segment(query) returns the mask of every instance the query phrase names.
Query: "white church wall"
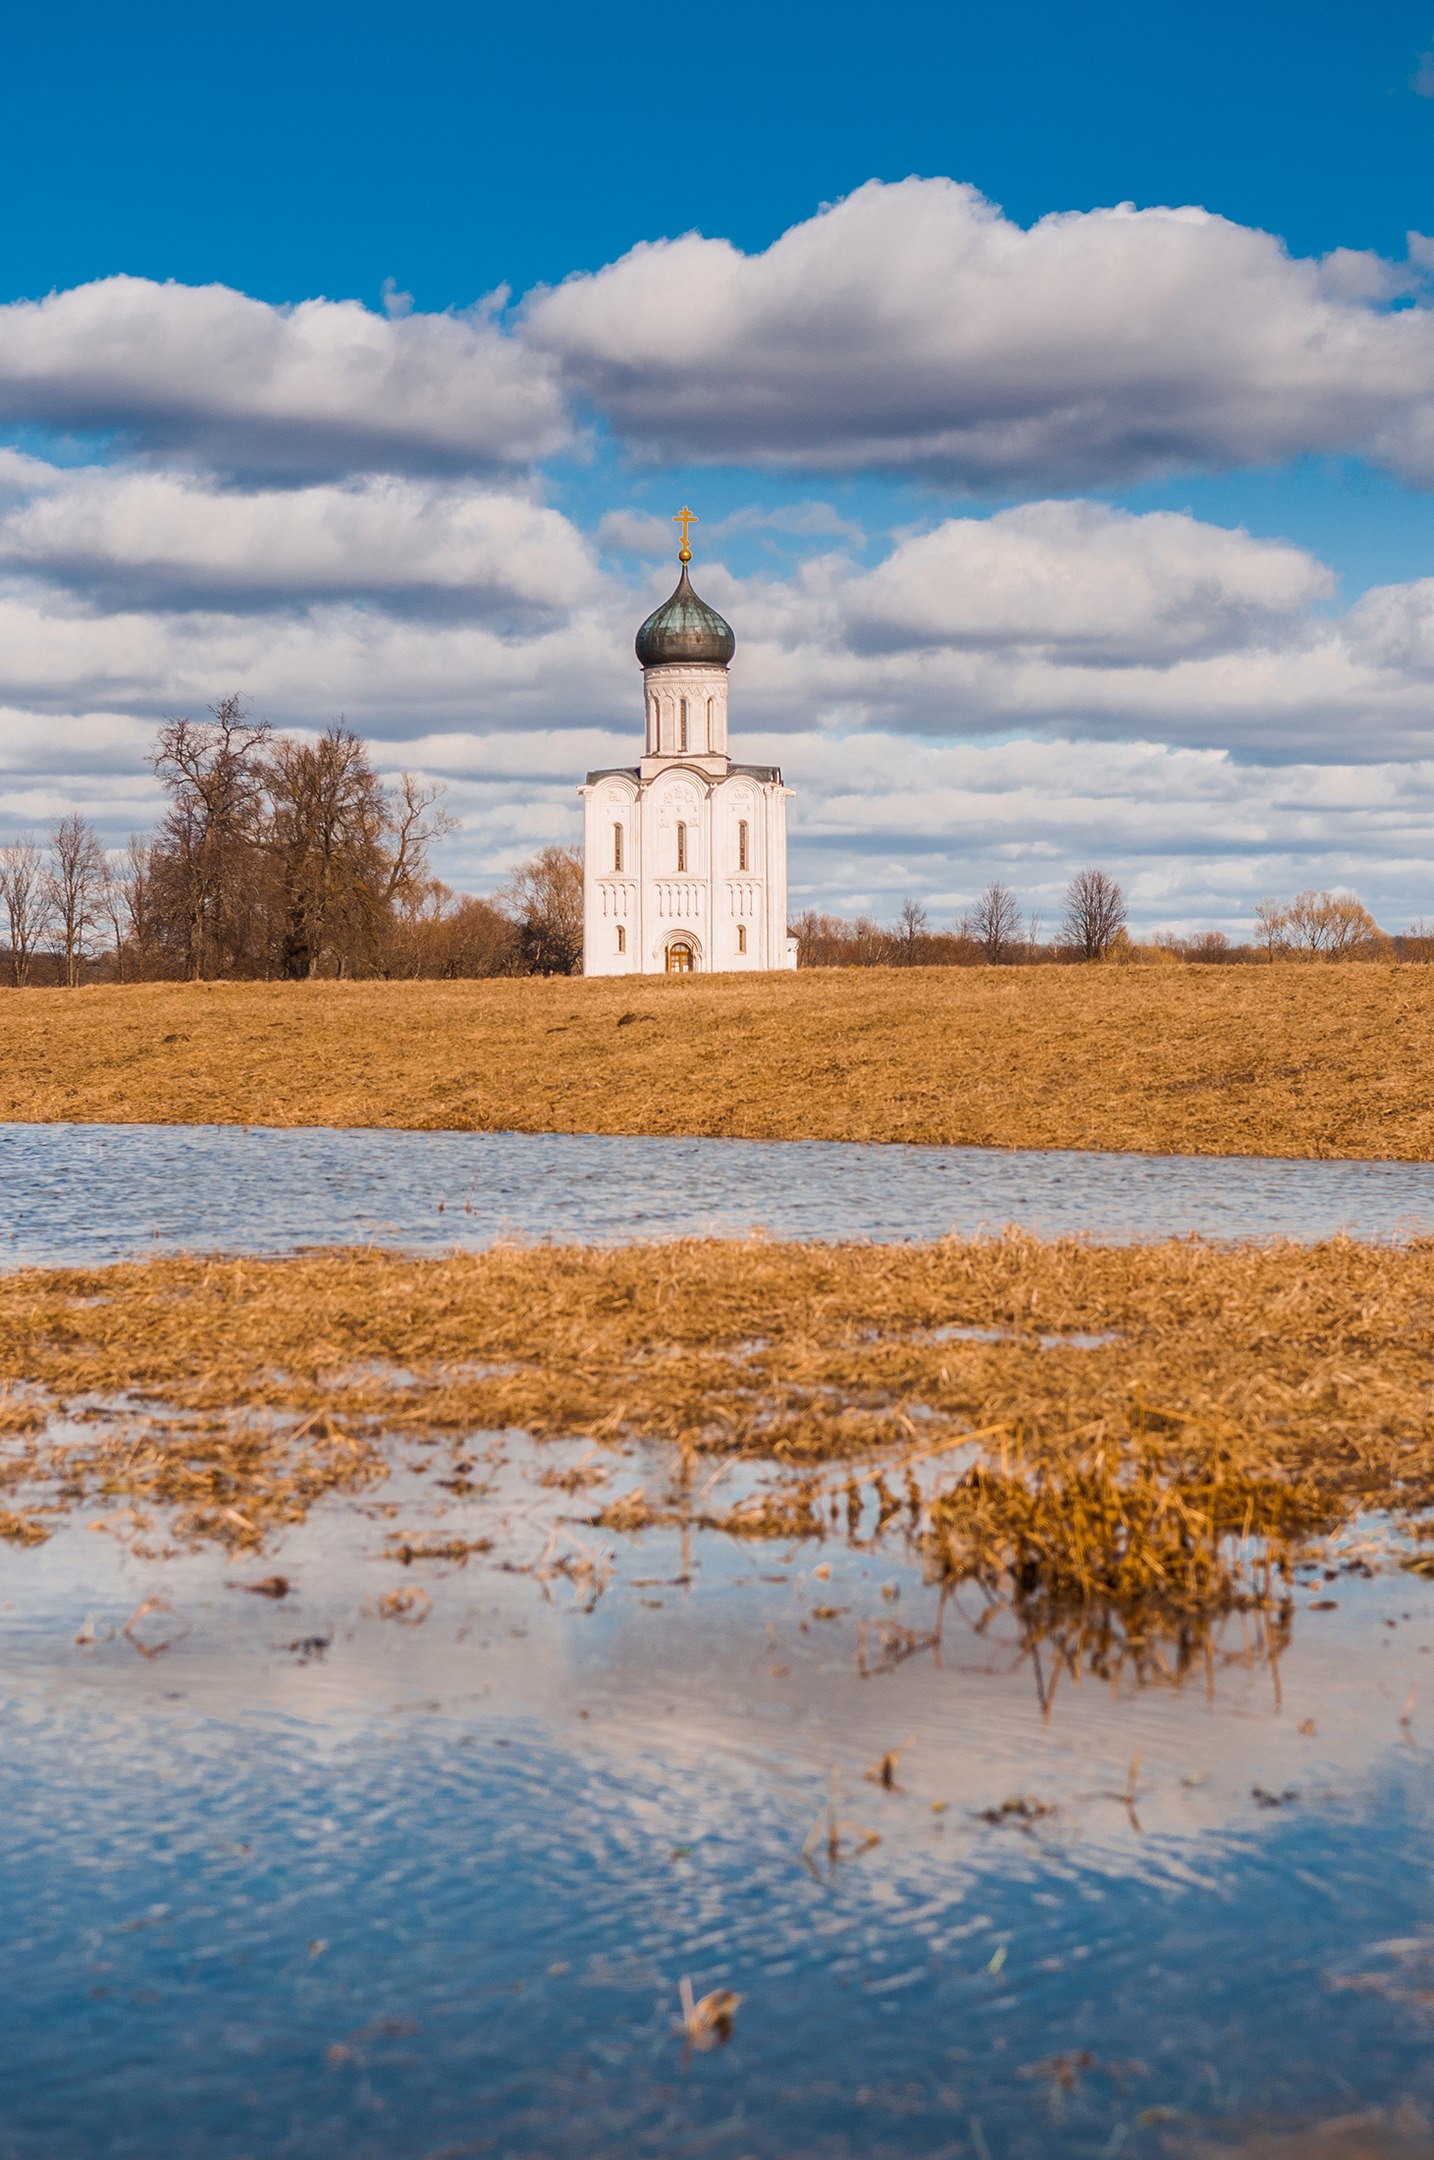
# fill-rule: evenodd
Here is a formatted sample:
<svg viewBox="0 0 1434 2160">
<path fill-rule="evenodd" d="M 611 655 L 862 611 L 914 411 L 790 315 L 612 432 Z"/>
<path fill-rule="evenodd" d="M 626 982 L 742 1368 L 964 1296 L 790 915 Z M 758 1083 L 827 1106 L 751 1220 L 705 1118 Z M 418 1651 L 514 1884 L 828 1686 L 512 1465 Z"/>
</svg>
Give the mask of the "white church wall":
<svg viewBox="0 0 1434 2160">
<path fill-rule="evenodd" d="M 728 678 L 726 668 L 690 663 L 669 663 L 645 670 L 646 756 L 678 756 L 726 758 L 728 737 Z M 687 742 L 682 741 L 682 707 L 687 705 Z"/>
</svg>

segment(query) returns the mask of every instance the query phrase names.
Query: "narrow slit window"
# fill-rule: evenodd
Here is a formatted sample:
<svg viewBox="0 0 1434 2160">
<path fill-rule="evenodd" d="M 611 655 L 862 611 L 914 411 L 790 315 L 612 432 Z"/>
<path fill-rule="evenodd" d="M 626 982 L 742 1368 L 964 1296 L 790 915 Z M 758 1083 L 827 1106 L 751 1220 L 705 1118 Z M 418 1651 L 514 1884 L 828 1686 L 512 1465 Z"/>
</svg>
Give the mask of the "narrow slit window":
<svg viewBox="0 0 1434 2160">
<path fill-rule="evenodd" d="M 715 719 L 715 701 L 710 697 L 707 701 L 706 717 L 707 721 L 707 740 L 706 747 L 711 751 L 714 741 Z"/>
<path fill-rule="evenodd" d="M 684 698 L 680 701 L 679 714 L 679 749 L 684 752 L 688 750 L 688 700 Z"/>
<path fill-rule="evenodd" d="M 677 850 L 677 871 L 684 874 L 688 869 L 688 829 L 685 823 L 679 822 L 676 828 Z"/>
<path fill-rule="evenodd" d="M 747 950 L 747 930 L 745 924 L 738 924 L 737 929 L 737 948 L 739 955 L 745 955 Z"/>
<path fill-rule="evenodd" d="M 738 842 L 739 870 L 746 873 L 750 868 L 750 855 L 749 826 L 747 820 L 740 820 L 738 824 Z"/>
<path fill-rule="evenodd" d="M 619 923 L 616 927 L 616 951 L 620 956 L 626 952 L 626 938 L 625 927 Z"/>
<path fill-rule="evenodd" d="M 624 836 L 622 823 L 618 822 L 613 825 L 613 869 L 616 874 L 624 871 Z"/>
</svg>

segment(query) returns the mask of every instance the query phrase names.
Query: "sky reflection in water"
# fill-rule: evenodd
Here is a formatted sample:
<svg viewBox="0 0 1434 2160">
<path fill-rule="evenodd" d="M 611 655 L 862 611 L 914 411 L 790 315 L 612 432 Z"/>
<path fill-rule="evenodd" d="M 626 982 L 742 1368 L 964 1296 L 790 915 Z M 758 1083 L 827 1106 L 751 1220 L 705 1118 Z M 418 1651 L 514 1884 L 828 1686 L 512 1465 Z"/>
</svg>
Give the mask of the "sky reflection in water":
<svg viewBox="0 0 1434 2160">
<path fill-rule="evenodd" d="M 1304 1588 L 1281 1670 L 1234 1653 L 1206 1689 L 1063 1687 L 1047 1721 L 1005 1619 L 979 1635 L 948 1611 L 943 1649 L 863 1681 L 855 1652 L 862 1617 L 929 1626 L 935 1599 L 901 1551 L 742 1549 L 712 1534 L 694 1540 L 689 1587 L 675 1535 L 608 1540 L 617 1572 L 591 1612 L 565 1582 L 506 1571 L 542 1553 L 556 1502 L 533 1483 L 531 1451 L 510 1442 L 496 1497 L 463 1504 L 507 1525 L 489 1559 L 421 1572 L 434 1606 L 420 1626 L 379 1619 L 380 1594 L 419 1575 L 382 1558 L 385 1531 L 422 1520 L 426 1487 L 417 1475 L 386 1489 L 387 1516 L 327 1506 L 277 1556 L 297 1587 L 280 1605 L 225 1587 L 271 1567 L 180 1553 L 150 1559 L 80 1527 L 6 1562 L 7 1704 L 0 1801 L 8 1943 L 0 2035 L 0 2152 L 8 2156 L 608 2154 L 719 2156 L 1164 2153 L 1183 2126 L 1231 2135 L 1263 2115 L 1289 2124 L 1412 2100 L 1434 2117 L 1434 1829 L 1418 1695 L 1434 1663 L 1434 1605 L 1424 1584 L 1393 1574 Z M 688 2059 L 674 2026 L 681 1975 L 744 1995 L 730 2046 Z M 882 1840 L 833 1868 L 801 1858 L 835 1770 L 838 1814 Z M 117 1627 L 151 1593 L 165 1596 L 190 1631 L 164 1655 L 142 1659 Z M 863 1777 L 887 1747 L 900 1748 L 895 1793 Z M 1051 1812 L 985 1820 L 1019 1794 Z M 1138 1831 L 1120 1801 L 1137 1752 Z"/>
<path fill-rule="evenodd" d="M 375 1242 L 432 1251 L 485 1246 L 501 1236 L 590 1242 L 767 1230 L 776 1237 L 901 1239 L 997 1231 L 1012 1222 L 1045 1236 L 1084 1232 L 1099 1240 L 1149 1239 L 1197 1231 L 1213 1237 L 1325 1237 L 1342 1230 L 1375 1239 L 1434 1231 L 1434 1164 L 1147 1156 L 1093 1153 L 570 1135 L 216 1127 L 0 1124 L 0 1265 L 94 1264 L 159 1250 L 282 1251 L 303 1243 Z"/>
</svg>

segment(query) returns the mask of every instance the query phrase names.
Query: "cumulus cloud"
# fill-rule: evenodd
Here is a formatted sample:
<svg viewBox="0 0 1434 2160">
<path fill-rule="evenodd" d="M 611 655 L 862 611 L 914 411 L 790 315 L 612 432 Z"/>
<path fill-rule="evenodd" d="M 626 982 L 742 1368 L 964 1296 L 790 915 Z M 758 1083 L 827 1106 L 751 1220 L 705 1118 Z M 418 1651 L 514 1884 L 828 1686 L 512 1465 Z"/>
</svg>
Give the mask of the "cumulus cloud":
<svg viewBox="0 0 1434 2160">
<path fill-rule="evenodd" d="M 1434 857 L 1434 580 L 1382 588 L 1337 611 L 1327 569 L 1304 551 L 1166 512 L 1135 516 L 1097 504 L 1058 501 L 901 536 L 874 569 L 836 549 L 797 568 L 738 578 L 704 559 L 702 589 L 736 624 L 732 725 L 745 754 L 782 763 L 793 786 L 793 901 L 892 914 L 908 892 L 948 917 L 996 874 L 1049 916 L 1072 868 L 1101 859 L 1129 883 L 1141 923 L 1238 922 L 1261 892 L 1348 882 L 1393 925 L 1434 907 L 1426 866 Z M 56 471 L 0 458 L 0 836 L 79 806 L 115 840 L 152 821 L 157 796 L 143 760 L 157 719 L 237 690 L 277 726 L 311 731 L 344 712 L 391 772 L 410 764 L 446 781 L 464 824 L 440 866 L 457 883 L 486 890 L 538 843 L 577 837 L 575 785 L 587 767 L 634 759 L 641 737 L 640 685 L 630 635 L 672 574 L 666 565 L 633 582 L 604 572 L 563 518 L 524 498 L 447 484 L 391 481 L 250 493 L 142 471 Z M 507 599 L 485 610 L 414 612 L 411 592 L 501 572 Z M 284 606 L 265 597 L 266 556 L 283 562 Z M 518 602 L 546 592 L 555 604 L 519 619 Z"/>
<path fill-rule="evenodd" d="M 180 612 L 94 608 L 57 592 L 0 585 L 0 700 L 19 708 L 59 714 L 95 709 L 149 717 L 177 710 L 198 711 L 224 692 L 239 691 L 279 725 L 322 726 L 342 712 L 359 728 L 411 735 L 440 723 L 483 730 L 581 724 L 621 712 L 634 701 L 630 636 L 617 638 L 606 612 L 589 608 L 520 637 L 479 622 L 424 623 L 371 607 L 337 604 L 278 614 L 191 609 Z"/>
<path fill-rule="evenodd" d="M 67 471 L 0 453 L 0 569 L 29 571 L 114 605 L 297 608 L 322 599 L 377 600 L 391 609 L 482 617 L 514 629 L 531 628 L 594 599 L 601 586 L 587 543 L 565 517 L 525 496 L 493 491 L 469 482 L 436 482 L 385 476 L 285 490 L 220 488 L 201 475 L 92 467 Z"/>
<path fill-rule="evenodd" d="M 1372 610 L 1329 611 L 1334 582 L 1327 568 L 1301 549 L 1165 512 L 1137 516 L 1090 502 L 1046 502 L 980 519 L 955 519 L 899 542 L 874 570 L 835 552 L 807 561 L 790 577 L 727 578 L 718 566 L 704 570 L 704 591 L 737 625 L 746 697 L 763 725 L 778 725 L 783 710 L 809 709 L 829 728 L 882 728 L 910 735 L 970 737 L 1005 729 L 1227 746 L 1243 755 L 1279 759 L 1319 752 L 1373 757 L 1427 748 L 1431 735 L 1425 695 L 1396 648 L 1420 635 L 1418 598 L 1388 602 L 1389 623 L 1376 635 Z"/>
<path fill-rule="evenodd" d="M 482 308 L 462 314 L 379 315 L 352 301 L 311 300 L 279 308 L 218 285 L 196 287 L 119 275 L 35 300 L 0 305 L 0 421 L 115 436 L 143 450 L 186 454 L 207 463 L 241 471 L 316 474 L 369 470 L 449 472 L 526 463 L 563 447 L 570 431 L 552 368 L 540 353 L 519 347 Z"/>
<path fill-rule="evenodd" d="M 616 263 L 528 297 L 523 333 L 633 446 L 652 455 L 836 471 L 875 467 L 914 470 L 976 486 L 1075 486 L 1124 481 L 1177 468 L 1263 464 L 1310 452 L 1363 452 L 1426 484 L 1434 484 L 1434 320 L 1428 307 L 1386 308 L 1414 273 L 1345 250 L 1322 262 L 1292 258 L 1276 238 L 1193 208 L 1118 208 L 1050 216 L 1025 231 L 965 184 L 916 179 L 868 184 L 753 255 L 696 234 L 638 246 Z"/>
<path fill-rule="evenodd" d="M 1293 545 L 1256 539 L 1176 513 L 1133 514 L 1084 500 L 1023 505 L 985 520 L 951 518 L 931 532 L 904 541 L 878 568 L 847 586 L 842 601 L 848 643 L 874 651 L 940 646 L 1034 650 L 1080 663 L 1120 666 L 1242 649 L 1286 630 L 1290 620 L 1331 595 L 1335 583 L 1327 568 Z"/>
<path fill-rule="evenodd" d="M 1277 238 L 1194 208 L 1117 208 L 1051 215 L 1024 230 L 966 184 L 914 179 L 866 185 L 753 255 L 697 234 L 642 244 L 616 263 L 530 294 L 515 316 L 496 304 L 437 316 L 391 301 L 386 312 L 320 298 L 277 307 L 222 286 L 193 287 L 122 276 L 0 308 L 0 423 L 108 437 L 133 454 L 288 481 L 380 472 L 448 476 L 527 466 L 574 443 L 573 399 L 587 400 L 638 454 L 818 471 L 899 470 L 986 488 L 1109 485 L 1182 467 L 1237 467 L 1318 452 L 1365 454 L 1421 484 L 1434 484 L 1434 308 L 1414 303 L 1429 273 L 1429 244 L 1414 235 L 1406 264 L 1343 248 L 1318 261 L 1292 257 Z M 757 513 L 771 532 L 813 532 L 829 505 Z"/>
<path fill-rule="evenodd" d="M 832 904 L 891 920 L 909 892 L 925 901 L 937 921 L 957 917 L 993 876 L 1012 886 L 1024 912 L 1038 913 L 1048 934 L 1058 919 L 1064 886 L 1075 869 L 1098 861 L 1125 883 L 1136 920 L 1148 930 L 1206 925 L 1247 936 L 1256 900 L 1266 893 L 1289 895 L 1306 886 L 1353 886 L 1391 930 L 1432 911 L 1428 850 L 1434 831 L 1434 760 L 1355 766 L 1250 767 L 1222 752 L 1187 750 L 1151 742 L 1093 744 L 1069 739 L 982 744 L 913 743 L 875 732 L 790 746 L 787 765 L 808 779 L 793 906 Z"/>
<path fill-rule="evenodd" d="M 165 712 L 236 686 L 304 725 L 342 710 L 359 722 L 412 732 L 472 713 L 488 728 L 607 726 L 637 700 L 630 633 L 671 579 L 654 565 L 638 585 L 605 571 L 562 515 L 530 500 L 471 487 L 388 479 L 288 491 L 217 489 L 193 477 L 94 469 L 65 474 L 28 462 L 29 493 L 0 504 L 0 698 L 41 708 Z M 1264 758 L 1421 753 L 1430 740 L 1427 681 L 1434 664 L 1434 583 L 1386 588 L 1335 614 L 1330 572 L 1304 550 L 1162 511 L 1138 516 L 1090 502 L 1044 502 L 903 537 L 874 569 L 839 550 L 741 579 L 704 562 L 702 590 L 738 627 L 737 693 L 750 726 L 972 737 L 1008 729 L 1221 746 Z"/>
</svg>

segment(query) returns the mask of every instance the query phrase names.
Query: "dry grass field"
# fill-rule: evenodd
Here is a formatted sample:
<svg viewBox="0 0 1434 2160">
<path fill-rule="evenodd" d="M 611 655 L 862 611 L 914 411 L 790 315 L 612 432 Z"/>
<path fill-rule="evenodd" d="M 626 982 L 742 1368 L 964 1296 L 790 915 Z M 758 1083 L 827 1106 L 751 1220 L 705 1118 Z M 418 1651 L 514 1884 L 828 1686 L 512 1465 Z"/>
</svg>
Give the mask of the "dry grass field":
<svg viewBox="0 0 1434 2160">
<path fill-rule="evenodd" d="M 1006 1237 L 890 1247 L 699 1241 L 613 1249 L 508 1247 L 426 1261 L 366 1249 L 261 1261 L 173 1259 L 94 1270 L 0 1275 L 0 1532 L 19 1539 L 43 1537 L 53 1516 L 82 1500 L 175 1509 L 177 1534 L 253 1548 L 325 1492 L 383 1478 L 390 1446 L 446 1445 L 460 1491 L 474 1433 L 512 1429 L 609 1448 L 636 1439 L 665 1443 L 679 1481 L 701 1457 L 766 1462 L 789 1475 L 781 1502 L 703 1518 L 746 1533 L 820 1531 L 876 1485 L 885 1513 L 908 1506 L 945 1566 L 970 1576 L 992 1552 L 1040 1554 L 1037 1579 L 1079 1590 L 1086 1579 L 1182 1606 L 1217 1600 L 1232 1587 L 1223 1540 L 1293 1540 L 1370 1506 L 1413 1515 L 1434 1505 L 1434 1428 L 1428 1388 L 1434 1337 L 1434 1245 L 1223 1248 L 1192 1240 L 1120 1249 Z M 936 1501 L 919 1501 L 911 1474 L 975 1438 L 982 1463 Z M 670 1488 L 609 1517 L 630 1529 L 672 1505 Z"/>
<path fill-rule="evenodd" d="M 1282 964 L 1271 967 L 1125 967 L 808 972 L 789 977 L 371 983 L 168 985 L 0 993 L 0 1119 L 251 1123 L 811 1138 L 1270 1155 L 1434 1159 L 1434 968 Z"/>
</svg>

